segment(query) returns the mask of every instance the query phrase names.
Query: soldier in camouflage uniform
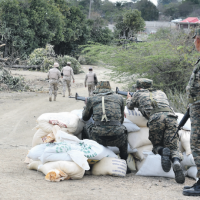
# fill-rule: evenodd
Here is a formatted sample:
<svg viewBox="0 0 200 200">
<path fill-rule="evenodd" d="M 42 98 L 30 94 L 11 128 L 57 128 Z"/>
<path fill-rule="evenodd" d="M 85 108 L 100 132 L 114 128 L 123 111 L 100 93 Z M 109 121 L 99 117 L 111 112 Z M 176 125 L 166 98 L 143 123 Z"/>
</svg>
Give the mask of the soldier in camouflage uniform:
<svg viewBox="0 0 200 200">
<path fill-rule="evenodd" d="M 47 77 L 49 80 L 49 101 L 52 101 L 52 94 L 54 94 L 54 101 L 56 101 L 56 99 L 58 88 L 59 80 L 61 76 L 61 72 L 58 70 L 59 64 L 55 62 L 54 64 L 54 68 L 50 69 L 47 75 Z"/>
<path fill-rule="evenodd" d="M 188 84 L 186 88 L 189 104 L 191 124 L 191 148 L 194 159 L 198 170 L 197 174 L 197 178 L 199 178 L 199 180 L 192 186 L 185 186 L 183 192 L 184 195 L 191 196 L 200 196 L 200 62 L 200 58 L 196 63 L 193 71 Z M 196 49 L 196 50 L 200 52 L 200 29 L 196 29 L 194 37 L 194 42 Z"/>
<path fill-rule="evenodd" d="M 153 145 L 153 153 L 161 155 L 161 163 L 162 167 L 165 172 L 169 172 L 171 168 L 171 160 L 172 162 L 173 169 L 175 173 L 175 179 L 177 183 L 185 183 L 185 177 L 182 169 L 180 163 L 182 159 L 182 155 L 178 147 L 178 136 L 171 143 L 169 139 L 173 136 L 176 131 L 178 126 L 177 123 L 177 117 L 174 113 L 173 109 L 169 105 L 169 103 L 166 94 L 160 90 L 156 90 L 152 88 L 153 81 L 145 78 L 137 79 L 136 87 L 137 89 L 132 98 L 128 92 L 127 99 L 127 109 L 133 110 L 136 106 L 147 120 L 148 118 L 149 135 L 149 139 Z"/>
<path fill-rule="evenodd" d="M 67 62 L 67 66 L 63 67 L 61 71 L 61 75 L 63 79 L 62 84 L 63 82 L 63 97 L 65 97 L 66 87 L 67 85 L 68 91 L 68 95 L 70 98 L 71 94 L 71 76 L 73 79 L 73 83 L 75 82 L 73 70 L 70 66 L 71 64 L 71 62 Z"/>
<path fill-rule="evenodd" d="M 87 101 L 86 106 L 83 111 L 82 115 L 82 119 L 86 121 L 93 117 L 94 122 L 86 125 L 85 130 L 86 128 L 86 134 L 83 138 L 88 138 L 96 141 L 100 144 L 107 146 L 115 146 L 119 148 L 120 152 L 120 157 L 126 161 L 128 156 L 127 151 L 127 132 L 126 128 L 122 125 L 124 120 L 124 103 L 123 98 L 119 95 L 113 94 L 113 90 L 112 92 L 109 81 L 101 81 L 97 83 L 96 90 L 92 92 L 96 95 L 95 96 L 89 97 Z"/>
</svg>

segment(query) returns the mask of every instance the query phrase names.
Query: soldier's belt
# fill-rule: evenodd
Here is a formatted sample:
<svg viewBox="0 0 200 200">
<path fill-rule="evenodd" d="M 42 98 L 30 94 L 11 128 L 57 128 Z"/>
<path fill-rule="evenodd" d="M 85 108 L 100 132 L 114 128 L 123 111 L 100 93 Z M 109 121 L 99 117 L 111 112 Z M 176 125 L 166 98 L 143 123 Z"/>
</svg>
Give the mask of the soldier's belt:
<svg viewBox="0 0 200 200">
<path fill-rule="evenodd" d="M 152 115 L 156 113 L 163 112 L 174 112 L 168 107 L 164 107 L 166 108 L 155 108 L 151 111 L 150 115 Z"/>
<path fill-rule="evenodd" d="M 193 103 L 199 100 L 200 100 L 200 96 L 196 97 L 190 98 L 188 98 L 188 102 L 190 103 Z"/>
<path fill-rule="evenodd" d="M 94 124 L 98 126 L 121 126 L 121 123 L 118 121 L 106 121 L 108 122 L 104 121 L 94 121 Z"/>
</svg>

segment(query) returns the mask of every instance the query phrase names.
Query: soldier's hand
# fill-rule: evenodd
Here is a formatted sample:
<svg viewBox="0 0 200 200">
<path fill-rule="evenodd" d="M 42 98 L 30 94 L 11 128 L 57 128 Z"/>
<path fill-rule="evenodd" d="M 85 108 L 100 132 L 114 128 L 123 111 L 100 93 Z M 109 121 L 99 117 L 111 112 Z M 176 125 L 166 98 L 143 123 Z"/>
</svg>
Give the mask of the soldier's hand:
<svg viewBox="0 0 200 200">
<path fill-rule="evenodd" d="M 85 86 L 86 88 L 86 85 Z"/>
<path fill-rule="evenodd" d="M 124 116 L 126 119 L 126 113 L 124 111 Z"/>
<path fill-rule="evenodd" d="M 128 91 L 127 95 L 127 99 L 131 98 L 131 96 Z"/>
<path fill-rule="evenodd" d="M 75 83 L 75 80 L 73 80 L 73 83 Z"/>
<path fill-rule="evenodd" d="M 60 77 L 63 78 L 63 76 Z"/>
</svg>

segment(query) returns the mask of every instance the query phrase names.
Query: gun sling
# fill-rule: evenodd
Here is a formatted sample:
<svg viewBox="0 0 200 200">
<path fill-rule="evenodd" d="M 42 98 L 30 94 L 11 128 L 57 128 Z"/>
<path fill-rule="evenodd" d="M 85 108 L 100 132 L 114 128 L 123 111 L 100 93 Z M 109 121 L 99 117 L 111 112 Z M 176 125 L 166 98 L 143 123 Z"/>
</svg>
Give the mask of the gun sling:
<svg viewBox="0 0 200 200">
<path fill-rule="evenodd" d="M 121 126 L 121 123 L 118 121 L 106 121 L 108 122 L 104 121 L 94 121 L 94 124 L 97 126 Z"/>
<path fill-rule="evenodd" d="M 197 97 L 189 98 L 188 99 L 189 103 L 193 103 L 199 100 L 200 100 L 200 96 Z"/>
</svg>

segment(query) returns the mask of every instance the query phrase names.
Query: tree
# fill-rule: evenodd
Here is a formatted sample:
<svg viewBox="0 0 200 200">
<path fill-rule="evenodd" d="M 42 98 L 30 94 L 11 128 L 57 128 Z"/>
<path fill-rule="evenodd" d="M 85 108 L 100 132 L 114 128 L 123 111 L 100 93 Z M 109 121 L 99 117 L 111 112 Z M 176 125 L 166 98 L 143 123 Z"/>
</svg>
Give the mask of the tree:
<svg viewBox="0 0 200 200">
<path fill-rule="evenodd" d="M 141 10 L 141 15 L 144 20 L 147 21 L 158 20 L 159 14 L 159 12 L 157 8 L 151 1 L 147 0 L 141 0 L 137 2 L 135 6 L 136 6 L 136 10 L 137 8 L 140 12 Z"/>
</svg>

